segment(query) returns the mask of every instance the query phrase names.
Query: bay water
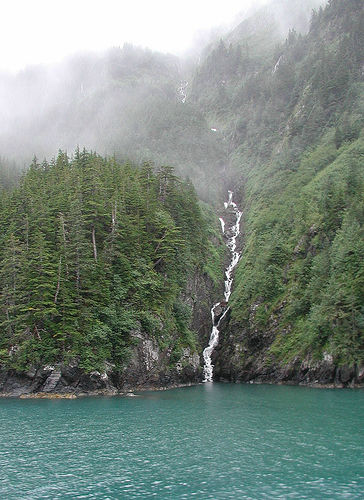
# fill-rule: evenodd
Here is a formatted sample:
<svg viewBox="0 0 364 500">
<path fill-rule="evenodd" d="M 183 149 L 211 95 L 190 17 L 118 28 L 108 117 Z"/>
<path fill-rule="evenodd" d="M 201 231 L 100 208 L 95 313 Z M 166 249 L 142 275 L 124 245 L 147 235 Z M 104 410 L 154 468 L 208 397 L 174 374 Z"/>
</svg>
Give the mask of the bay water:
<svg viewBox="0 0 364 500">
<path fill-rule="evenodd" d="M 315 499 L 364 498 L 364 390 L 335 390 L 280 386 L 206 383 L 197 386 L 172 390 L 140 393 L 135 397 L 88 398 L 72 400 L 34 400 L 0 399 L 0 499 L 91 499 L 166 498 L 229 499 L 302 498 Z"/>
</svg>

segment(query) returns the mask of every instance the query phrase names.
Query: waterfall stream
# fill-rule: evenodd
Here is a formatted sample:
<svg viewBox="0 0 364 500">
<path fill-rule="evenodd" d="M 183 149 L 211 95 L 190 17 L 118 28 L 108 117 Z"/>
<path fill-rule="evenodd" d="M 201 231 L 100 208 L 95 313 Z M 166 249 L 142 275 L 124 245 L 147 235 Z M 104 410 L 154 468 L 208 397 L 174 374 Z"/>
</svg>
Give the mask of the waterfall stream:
<svg viewBox="0 0 364 500">
<path fill-rule="evenodd" d="M 180 85 L 177 90 L 177 92 L 182 103 L 184 103 L 186 102 L 187 94 L 187 87 L 189 83 L 188 81 L 182 81 L 181 80 Z"/>
<path fill-rule="evenodd" d="M 236 252 L 236 240 L 240 233 L 240 222 L 242 214 L 233 199 L 233 192 L 228 190 L 228 201 L 224 203 L 225 210 L 232 210 L 235 222 L 228 230 L 225 230 L 225 222 L 223 218 L 219 218 L 223 234 L 228 238 L 226 245 L 230 251 L 231 257 L 230 263 L 225 272 L 225 279 L 224 300 L 213 305 L 211 309 L 212 325 L 212 329 L 208 346 L 203 350 L 204 366 L 204 382 L 212 382 L 213 378 L 213 366 L 211 360 L 211 355 L 219 340 L 219 325 L 229 310 L 228 303 L 231 293 L 233 280 L 232 273 L 238 262 L 240 257 L 240 252 Z"/>
</svg>

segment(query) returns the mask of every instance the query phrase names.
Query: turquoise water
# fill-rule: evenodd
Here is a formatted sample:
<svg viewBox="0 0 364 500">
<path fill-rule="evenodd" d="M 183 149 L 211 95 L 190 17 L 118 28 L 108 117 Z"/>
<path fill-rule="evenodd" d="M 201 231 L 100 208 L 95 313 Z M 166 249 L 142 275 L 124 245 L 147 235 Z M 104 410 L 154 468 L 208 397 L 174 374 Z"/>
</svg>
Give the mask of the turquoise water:
<svg viewBox="0 0 364 500">
<path fill-rule="evenodd" d="M 364 498 L 364 390 L 324 390 L 295 387 L 222 384 L 215 383 L 168 391 L 143 393 L 136 398 L 89 398 L 74 400 L 0 400 L 0 499 L 77 499 L 172 498 L 223 499 L 306 498 L 313 499 Z"/>
</svg>

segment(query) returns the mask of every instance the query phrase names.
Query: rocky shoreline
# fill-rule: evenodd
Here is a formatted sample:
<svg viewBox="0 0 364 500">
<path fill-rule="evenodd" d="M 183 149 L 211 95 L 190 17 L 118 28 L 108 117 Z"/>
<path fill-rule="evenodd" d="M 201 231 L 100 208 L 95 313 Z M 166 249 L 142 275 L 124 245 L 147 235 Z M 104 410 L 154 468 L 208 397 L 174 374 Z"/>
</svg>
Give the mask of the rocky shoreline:
<svg viewBox="0 0 364 500">
<path fill-rule="evenodd" d="M 195 386 L 201 382 L 171 383 L 167 385 L 139 385 L 122 389 L 119 389 L 109 384 L 105 387 L 93 388 L 86 390 L 84 386 L 78 387 L 64 386 L 66 387 L 59 387 L 55 390 L 50 392 L 38 391 L 30 392 L 27 378 L 25 376 L 21 386 L 21 375 L 17 373 L 15 381 L 13 374 L 7 376 L 7 382 L 2 384 L 0 392 L 0 398 L 38 399 L 76 399 L 86 397 L 112 397 L 116 396 L 123 397 L 136 397 L 136 392 L 155 391 L 162 391 L 171 389 Z M 4 373 L 0 374 L 4 377 Z"/>
<path fill-rule="evenodd" d="M 0 372 L 0 398 L 39 399 L 76 399 L 86 397 L 136 397 L 136 392 L 169 390 L 171 389 L 195 386 L 203 383 L 201 378 L 190 381 L 178 382 L 170 380 L 163 383 L 126 385 L 122 387 L 116 387 L 110 382 L 101 384 L 94 375 L 83 375 L 83 382 L 76 385 L 57 385 L 54 389 L 47 392 L 43 390 L 44 386 L 37 386 L 30 384 L 30 379 L 26 375 L 7 372 Z M 324 379 L 320 381 L 312 378 L 301 379 L 297 376 L 291 379 L 284 379 L 284 377 L 271 378 L 267 375 L 257 374 L 253 377 L 233 376 L 226 374 L 222 377 L 221 373 L 216 378 L 217 383 L 230 383 L 262 385 L 282 385 L 297 386 L 324 389 L 364 389 L 364 378 L 352 377 L 348 379 L 344 378 L 344 383 L 338 376 L 332 380 Z M 87 385 L 84 380 L 88 380 Z"/>
<path fill-rule="evenodd" d="M 120 395 L 131 396 L 135 391 L 150 390 L 160 390 L 187 386 L 199 383 L 202 375 L 202 369 L 199 365 L 198 356 L 192 356 L 186 362 L 184 366 L 180 364 L 173 368 L 167 367 L 163 364 L 151 366 L 146 370 L 144 365 L 131 367 L 123 373 L 114 373 L 110 364 L 109 370 L 102 373 L 96 371 L 89 373 L 85 373 L 76 365 L 66 365 L 44 366 L 36 370 L 24 373 L 19 373 L 13 370 L 0 370 L 0 397 L 18 397 L 24 399 L 34 398 L 45 399 L 56 399 L 61 398 L 70 399 L 87 396 L 111 396 Z"/>
<path fill-rule="evenodd" d="M 290 362 L 283 364 L 273 360 L 270 356 L 269 349 L 270 342 L 261 335 L 255 345 L 256 336 L 243 331 L 240 335 L 230 333 L 228 339 L 225 331 L 225 336 L 219 346 L 214 358 L 215 368 L 215 381 L 265 384 L 290 385 L 329 388 L 364 388 L 364 365 L 358 365 L 337 365 L 332 356 L 326 353 L 322 359 L 314 359 L 308 355 L 305 359 L 296 358 Z"/>
<path fill-rule="evenodd" d="M 169 386 L 158 387 L 156 386 L 136 387 L 134 390 L 122 391 L 107 389 L 103 389 L 86 392 L 72 393 L 74 392 L 52 392 L 48 393 L 42 392 L 28 393 L 16 394 L 14 393 L 0 392 L 0 398 L 36 399 L 76 399 L 88 397 L 136 397 L 139 395 L 134 392 L 158 391 L 162 391 L 179 388 L 188 387 L 199 385 L 199 383 L 187 383 L 185 384 L 173 384 Z"/>
</svg>

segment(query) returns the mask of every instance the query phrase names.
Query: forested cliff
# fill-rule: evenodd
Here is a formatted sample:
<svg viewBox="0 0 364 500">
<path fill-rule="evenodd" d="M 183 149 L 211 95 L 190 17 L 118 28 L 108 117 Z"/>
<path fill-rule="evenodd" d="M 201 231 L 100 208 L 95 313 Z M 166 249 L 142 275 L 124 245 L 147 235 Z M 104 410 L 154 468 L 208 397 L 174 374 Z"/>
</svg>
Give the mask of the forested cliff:
<svg viewBox="0 0 364 500">
<path fill-rule="evenodd" d="M 208 312 L 208 304 L 204 303 L 204 281 L 208 282 L 212 294 L 217 280 L 215 269 L 221 267 L 219 252 L 210 250 L 209 231 L 213 234 L 206 211 L 201 211 L 192 183 L 181 181 L 175 176 L 171 167 L 161 167 L 156 170 L 148 162 L 140 166 L 104 159 L 92 152 L 76 150 L 71 160 L 61 151 L 54 161 L 39 163 L 35 159 L 15 190 L 3 193 L 0 214 L 2 231 L 1 238 L 1 362 L 7 369 L 31 374 L 36 367 L 61 363 L 63 372 L 71 365 L 76 373 L 68 376 L 76 382 L 81 372 L 108 380 L 109 373 L 128 382 L 132 377 L 136 386 L 155 375 L 147 373 L 161 361 L 165 372 L 178 369 L 174 376 L 183 376 L 183 368 L 190 367 L 192 381 L 199 377 L 199 331 L 204 325 L 204 307 Z M 143 350 L 141 366 L 133 367 L 135 351 L 140 343 Z M 47 371 L 39 375 L 38 386 L 43 382 Z M 200 283 L 194 286 L 194 276 L 200 276 Z"/>
<path fill-rule="evenodd" d="M 11 391 L 9 378 L 28 374 L 27 390 L 40 390 L 53 372 L 59 374 L 55 387 L 88 389 L 201 381 L 201 354 L 209 334 L 209 308 L 223 296 L 224 248 L 217 219 L 227 189 L 231 189 L 243 214 L 239 248 L 242 254 L 236 271 L 229 310 L 222 324 L 220 342 L 213 355 L 215 379 L 345 385 L 364 381 L 364 159 L 363 128 L 364 8 L 360 0 L 331 0 L 304 22 L 298 14 L 282 41 L 267 20 L 267 9 L 259 13 L 204 49 L 198 64 L 183 65 L 174 59 L 127 47 L 97 61 L 98 81 L 90 77 L 96 66 L 92 57 L 87 60 L 88 73 L 73 70 L 75 87 L 83 99 L 76 99 L 73 91 L 63 97 L 70 107 L 57 105 L 57 121 L 51 121 L 52 136 L 62 148 L 88 140 L 112 155 L 105 158 L 78 148 L 72 156 L 61 150 L 55 159 L 39 163 L 35 158 L 25 173 L 15 178 L 10 160 L 0 161 L 0 277 L 2 389 Z M 45 113 L 35 123 L 42 139 L 53 107 L 44 105 Z M 16 159 L 11 149 L 11 127 L 0 136 L 4 154 Z M 36 88 L 35 75 L 18 76 L 18 93 L 29 77 Z M 85 115 L 98 118 L 85 129 L 80 120 Z M 41 154 L 47 151 L 49 137 L 38 145 Z M 23 131 L 32 124 L 22 120 Z M 297 32 L 307 25 L 308 32 Z M 156 162 L 139 162 L 143 158 Z"/>
<path fill-rule="evenodd" d="M 245 218 L 244 250 L 236 278 L 236 286 L 232 299 L 229 332 L 230 339 L 226 354 L 220 356 L 222 374 L 244 379 L 257 378 L 262 380 L 277 379 L 312 382 L 340 380 L 340 366 L 350 365 L 350 369 L 342 369 L 344 382 L 362 373 L 364 350 L 363 212 L 364 154 L 361 132 L 363 123 L 363 5 L 359 2 L 339 2 L 331 1 L 325 10 L 321 9 L 313 15 L 308 36 L 301 36 L 291 31 L 285 43 L 275 49 L 274 57 L 254 73 L 247 70 L 236 84 L 235 76 L 225 79 L 223 93 L 226 104 L 219 116 L 227 128 L 225 132 L 232 142 L 232 178 L 240 180 Z M 233 51 L 220 45 L 216 50 L 216 56 L 228 59 Z"/>
</svg>

